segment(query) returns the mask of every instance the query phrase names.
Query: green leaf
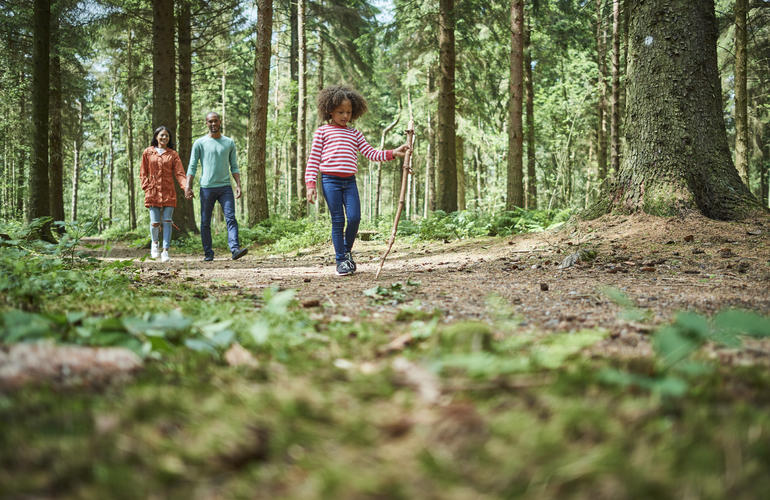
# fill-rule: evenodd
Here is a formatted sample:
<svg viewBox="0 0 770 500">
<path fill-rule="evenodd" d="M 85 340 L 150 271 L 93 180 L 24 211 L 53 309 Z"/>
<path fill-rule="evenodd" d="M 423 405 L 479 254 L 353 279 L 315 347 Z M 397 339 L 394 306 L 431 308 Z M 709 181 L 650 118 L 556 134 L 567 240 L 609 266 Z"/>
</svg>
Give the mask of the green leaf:
<svg viewBox="0 0 770 500">
<path fill-rule="evenodd" d="M 681 331 L 693 334 L 700 339 L 708 339 L 711 333 L 711 329 L 707 319 L 703 316 L 695 313 L 687 312 L 677 314 L 674 324 L 677 329 L 678 327 Z"/>
<path fill-rule="evenodd" d="M 204 340 L 200 339 L 185 339 L 184 343 L 186 347 L 194 351 L 201 352 L 205 352 L 216 355 L 217 353 L 216 349 L 208 342 Z"/>
<path fill-rule="evenodd" d="M 715 315 L 713 322 L 716 330 L 722 332 L 728 332 L 736 335 L 743 334 L 755 337 L 766 337 L 770 336 L 770 318 L 762 316 L 756 313 L 750 311 L 734 310 L 727 310 Z"/>
<path fill-rule="evenodd" d="M 686 358 L 701 346 L 702 343 L 684 335 L 679 330 L 673 326 L 665 326 L 655 333 L 653 340 L 653 344 L 658 354 L 662 357 L 665 364 L 668 367 Z"/>
<path fill-rule="evenodd" d="M 620 306 L 625 307 L 635 307 L 635 303 L 623 292 L 619 289 L 614 287 L 607 286 L 600 288 L 601 292 L 605 294 L 611 301 Z"/>
</svg>

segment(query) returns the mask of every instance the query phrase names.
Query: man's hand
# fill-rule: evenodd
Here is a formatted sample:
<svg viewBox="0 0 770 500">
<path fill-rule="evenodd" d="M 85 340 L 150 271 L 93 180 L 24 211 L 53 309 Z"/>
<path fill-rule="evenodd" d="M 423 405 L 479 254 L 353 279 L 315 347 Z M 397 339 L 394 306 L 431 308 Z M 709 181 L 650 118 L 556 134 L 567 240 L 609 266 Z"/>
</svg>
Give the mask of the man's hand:
<svg viewBox="0 0 770 500">
<path fill-rule="evenodd" d="M 235 191 L 234 195 L 235 199 L 239 199 L 241 196 L 241 187 L 240 185 L 236 185 Z"/>
<path fill-rule="evenodd" d="M 314 187 L 308 186 L 307 189 L 306 197 L 308 202 L 314 205 L 317 197 L 317 193 L 315 185 Z"/>
<path fill-rule="evenodd" d="M 189 187 L 188 186 L 185 190 L 185 198 L 188 199 L 188 200 L 193 198 L 193 193 L 191 188 Z"/>
<path fill-rule="evenodd" d="M 399 157 L 403 158 L 408 150 L 410 149 L 408 145 L 404 144 L 393 150 L 393 153 L 394 157 Z"/>
</svg>

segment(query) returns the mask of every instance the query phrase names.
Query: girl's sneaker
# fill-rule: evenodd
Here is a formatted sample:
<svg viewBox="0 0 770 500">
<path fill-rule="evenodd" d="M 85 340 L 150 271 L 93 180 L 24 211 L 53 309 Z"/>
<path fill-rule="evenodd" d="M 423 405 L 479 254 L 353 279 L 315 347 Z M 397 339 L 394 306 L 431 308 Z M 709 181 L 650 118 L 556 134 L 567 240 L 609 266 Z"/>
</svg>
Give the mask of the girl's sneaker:
<svg viewBox="0 0 770 500">
<path fill-rule="evenodd" d="M 352 256 L 352 252 L 347 252 L 345 255 L 346 260 L 351 264 L 353 272 L 355 272 L 357 269 L 356 263 L 354 261 Z"/>
<path fill-rule="evenodd" d="M 151 245 L 151 255 L 150 255 L 152 259 L 156 259 L 158 258 L 160 254 L 159 249 L 159 242 L 152 242 Z"/>
<path fill-rule="evenodd" d="M 351 264 L 349 260 L 341 260 L 336 265 L 336 274 L 340 276 L 348 275 L 353 274 L 355 270 Z"/>
<path fill-rule="evenodd" d="M 168 249 L 164 249 L 161 253 L 160 256 L 160 260 L 164 263 L 169 261 L 170 259 L 168 252 Z"/>
</svg>

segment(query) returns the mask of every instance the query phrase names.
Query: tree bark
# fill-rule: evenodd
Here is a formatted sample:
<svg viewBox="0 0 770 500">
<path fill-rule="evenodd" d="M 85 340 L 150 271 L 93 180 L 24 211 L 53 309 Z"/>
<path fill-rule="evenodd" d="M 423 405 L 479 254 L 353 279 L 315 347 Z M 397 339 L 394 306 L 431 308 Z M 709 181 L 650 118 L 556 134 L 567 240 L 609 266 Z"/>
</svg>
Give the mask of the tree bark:
<svg viewBox="0 0 770 500">
<path fill-rule="evenodd" d="M 511 210 L 516 207 L 524 207 L 523 170 L 523 127 L 522 122 L 523 100 L 523 58 L 524 36 L 524 9 L 523 0 L 512 0 L 510 16 L 511 28 L 511 43 L 509 89 L 510 99 L 509 103 L 508 138 L 507 186 L 506 209 Z"/>
<path fill-rule="evenodd" d="M 65 221 L 63 193 L 63 170 L 62 109 L 61 58 L 57 49 L 51 56 L 50 66 L 51 90 L 49 98 L 50 124 L 50 141 L 49 146 L 50 150 L 49 183 L 51 215 L 54 221 Z M 52 40 L 57 40 L 58 21 L 52 20 L 55 24 L 53 29 Z M 64 226 L 58 226 L 54 229 L 61 235 L 64 231 Z"/>
<path fill-rule="evenodd" d="M 29 178 L 29 200 L 27 208 L 27 221 L 30 222 L 34 219 L 51 215 L 48 171 L 49 167 L 48 148 L 48 133 L 50 68 L 49 60 L 50 48 L 50 0 L 34 0 L 33 42 L 32 103 L 33 137 L 32 160 Z M 46 224 L 40 230 L 39 237 L 46 240 L 53 241 L 53 237 L 50 232 L 50 224 Z"/>
<path fill-rule="evenodd" d="M 439 0 L 439 57 L 440 75 L 438 109 L 438 143 L 437 150 L 438 162 L 436 204 L 436 208 L 448 212 L 457 211 L 457 191 L 455 133 L 455 110 L 456 106 L 455 85 L 455 69 L 454 0 Z"/>
<path fill-rule="evenodd" d="M 174 0 L 153 0 L 153 42 L 152 46 L 153 66 L 153 99 L 152 126 L 153 130 L 160 126 L 166 126 L 175 136 L 176 120 L 176 98 L 175 87 L 176 83 L 174 29 Z"/>
<path fill-rule="evenodd" d="M 185 170 L 188 167 L 192 146 L 192 21 L 190 0 L 180 0 L 179 6 L 178 31 L 177 35 L 179 51 L 178 58 L 179 75 L 178 79 L 179 99 L 179 124 L 177 138 L 177 150 Z M 194 200 L 187 200 L 181 187 L 175 182 L 177 205 L 173 217 L 179 229 L 178 235 L 176 229 L 172 229 L 172 237 L 193 233 L 199 234 L 195 219 L 194 206 Z"/>
<path fill-rule="evenodd" d="M 257 18 L 253 89 L 250 114 L 249 133 L 248 163 L 249 173 L 247 180 L 248 184 L 247 208 L 249 225 L 254 225 L 269 217 L 266 171 L 266 150 L 267 116 L 269 96 L 269 81 L 271 54 L 272 22 L 273 10 L 272 0 L 259 0 Z"/>
<path fill-rule="evenodd" d="M 462 136 L 456 135 L 456 154 L 457 176 L 457 194 L 458 210 L 466 210 L 465 172 L 464 167 L 464 140 Z"/>
<path fill-rule="evenodd" d="M 524 62 L 526 94 L 526 113 L 527 135 L 527 188 L 525 204 L 527 209 L 537 209 L 537 184 L 535 154 L 535 133 L 534 110 L 534 92 L 532 66 L 530 26 L 528 21 L 525 27 L 524 50 Z"/>
<path fill-rule="evenodd" d="M 597 122 L 597 177 L 600 182 L 606 178 L 607 174 L 607 147 L 606 124 L 607 90 L 606 75 L 607 71 L 606 62 L 605 29 L 603 21 L 603 0 L 596 0 L 597 18 L 596 36 L 597 52 L 597 64 L 599 76 L 597 85 L 598 89 Z"/>
<path fill-rule="evenodd" d="M 305 35 L 305 0 L 297 0 L 297 15 L 298 59 L 299 66 L 298 73 L 297 119 L 296 123 L 297 133 L 296 175 L 299 216 L 303 216 L 307 214 L 306 191 L 304 180 L 304 173 L 306 157 L 306 134 L 307 86 L 306 80 L 307 74 L 307 49 Z"/>
<path fill-rule="evenodd" d="M 742 182 L 732 162 L 722 112 L 720 81 L 717 66 L 716 44 L 718 33 L 713 0 L 654 0 L 630 4 L 629 61 L 626 136 L 627 151 L 620 168 L 616 184 L 609 195 L 613 208 L 635 211 L 639 210 L 658 215 L 673 215 L 689 209 L 698 209 L 706 216 L 717 219 L 734 219 L 753 213 L 760 205 Z"/>
<path fill-rule="evenodd" d="M 83 129 L 83 106 L 81 100 L 76 100 L 77 112 L 77 127 L 74 142 L 72 185 L 71 221 L 77 221 L 78 217 L 78 200 L 80 173 L 80 157 Z"/>
<path fill-rule="evenodd" d="M 426 153 L 426 207 L 425 214 L 436 209 L 436 188 L 437 184 L 436 180 L 437 176 L 435 165 L 435 153 L 436 135 L 434 125 L 433 114 L 429 109 L 427 115 L 427 130 Z M 433 98 L 435 89 L 434 80 L 434 73 L 432 68 L 429 68 L 427 73 L 427 91 L 429 98 Z"/>
<path fill-rule="evenodd" d="M 126 101 L 127 113 L 126 133 L 127 151 L 127 175 L 129 211 L 129 226 L 132 230 L 136 228 L 136 210 L 133 167 L 134 154 L 133 125 L 133 107 L 134 103 L 133 86 L 133 60 L 132 56 L 133 36 L 133 30 L 129 30 L 128 36 L 127 53 L 127 59 L 128 63 L 127 70 L 127 78 L 128 82 L 127 87 Z"/>
<path fill-rule="evenodd" d="M 298 78 L 298 11 L 296 1 L 289 1 L 289 8 L 290 36 L 290 46 L 289 63 L 291 85 L 289 95 L 291 118 L 291 124 L 296 124 L 298 117 L 298 102 L 297 98 Z M 296 127 L 290 127 L 289 134 L 290 137 L 288 163 L 288 176 L 289 198 L 288 202 L 289 212 L 296 216 L 305 204 L 305 200 L 299 199 L 297 188 L 298 183 L 304 179 L 298 179 L 296 165 L 297 140 Z"/>
<path fill-rule="evenodd" d="M 744 183 L 750 187 L 749 166 L 749 137 L 748 114 L 747 79 L 747 0 L 736 0 L 734 9 L 735 19 L 735 72 L 734 76 L 735 96 L 735 166 Z"/>
<path fill-rule="evenodd" d="M 114 83 L 113 85 L 108 112 L 108 137 L 109 159 L 108 176 L 109 180 L 108 189 L 108 225 L 112 225 L 113 209 L 114 163 L 114 104 L 116 93 L 116 87 Z"/>
<path fill-rule="evenodd" d="M 618 172 L 620 163 L 620 134 L 619 130 L 620 116 L 620 76 L 619 78 L 620 54 L 619 15 L 620 14 L 619 5 L 620 0 L 613 0 L 613 10 L 612 41 L 613 47 L 611 61 L 612 80 L 611 101 L 610 136 L 611 152 L 611 168 L 613 172 Z"/>
</svg>

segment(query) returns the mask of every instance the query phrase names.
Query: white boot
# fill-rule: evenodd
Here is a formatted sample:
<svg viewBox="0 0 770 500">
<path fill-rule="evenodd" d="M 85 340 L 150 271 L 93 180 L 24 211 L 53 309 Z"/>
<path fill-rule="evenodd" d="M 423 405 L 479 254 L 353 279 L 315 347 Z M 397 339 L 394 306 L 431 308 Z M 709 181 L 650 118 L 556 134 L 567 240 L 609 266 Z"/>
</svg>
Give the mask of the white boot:
<svg viewBox="0 0 770 500">
<path fill-rule="evenodd" d="M 169 261 L 170 259 L 168 252 L 168 249 L 163 249 L 162 253 L 160 255 L 160 261 L 164 263 Z"/>
<path fill-rule="evenodd" d="M 151 245 L 151 255 L 150 255 L 152 259 L 156 259 L 158 258 L 160 253 L 159 250 L 159 243 L 157 242 L 152 242 Z"/>
</svg>

